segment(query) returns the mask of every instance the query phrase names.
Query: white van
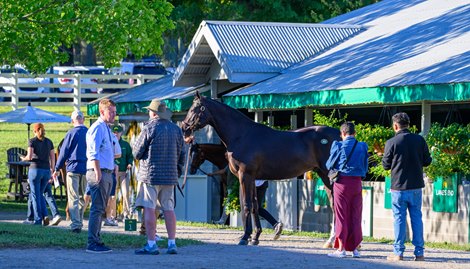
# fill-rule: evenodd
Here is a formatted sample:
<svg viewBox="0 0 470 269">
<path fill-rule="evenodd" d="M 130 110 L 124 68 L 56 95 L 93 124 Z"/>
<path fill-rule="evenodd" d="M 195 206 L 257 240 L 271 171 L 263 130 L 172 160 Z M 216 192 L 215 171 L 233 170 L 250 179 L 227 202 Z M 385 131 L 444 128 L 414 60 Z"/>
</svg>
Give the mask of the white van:
<svg viewBox="0 0 470 269">
<path fill-rule="evenodd" d="M 101 66 L 96 67 L 74 66 L 58 66 L 53 68 L 53 73 L 59 75 L 66 75 L 81 74 L 85 75 L 94 74 L 105 74 L 108 70 Z M 64 87 L 55 88 L 55 92 L 66 93 L 70 93 L 74 91 L 72 86 L 74 81 L 72 77 L 69 78 L 54 78 L 53 83 L 56 84 L 64 85 Z M 83 84 L 97 84 L 97 80 L 92 78 L 81 78 L 80 83 Z M 82 88 L 80 93 L 97 93 L 98 89 L 95 87 L 91 88 Z"/>
<path fill-rule="evenodd" d="M 20 87 L 18 89 L 18 93 L 27 93 L 31 95 L 30 97 L 20 98 L 20 100 L 27 99 L 25 100 L 45 99 L 37 95 L 46 92 L 44 88 L 35 86 L 35 84 L 40 84 L 43 78 L 37 78 L 29 77 L 32 75 L 25 68 L 19 65 L 16 65 L 13 67 L 5 65 L 0 67 L 0 84 L 3 86 L 0 86 L 0 92 L 12 92 L 14 87 L 15 81 L 14 77 L 12 76 L 13 72 L 26 77 L 18 77 L 18 83 Z M 5 101 L 3 97 L 0 97 L 0 101 Z"/>
</svg>

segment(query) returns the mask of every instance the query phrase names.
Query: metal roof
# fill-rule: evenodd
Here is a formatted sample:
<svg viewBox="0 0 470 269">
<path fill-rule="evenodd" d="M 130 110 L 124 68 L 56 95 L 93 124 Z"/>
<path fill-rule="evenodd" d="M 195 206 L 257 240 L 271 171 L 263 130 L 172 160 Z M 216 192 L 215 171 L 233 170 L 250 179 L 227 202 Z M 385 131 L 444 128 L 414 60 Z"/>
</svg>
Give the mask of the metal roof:
<svg viewBox="0 0 470 269">
<path fill-rule="evenodd" d="M 439 0 L 420 1 L 398 0 L 385 0 L 372 5 L 329 20 L 323 23 L 338 25 L 351 24 L 364 26 L 367 30 L 353 37 L 321 54 L 288 69 L 282 74 L 270 79 L 224 95 L 223 100 L 231 106 L 231 97 L 260 98 L 253 95 L 282 95 L 289 98 L 295 94 L 329 90 L 368 89 L 379 87 L 394 87 L 414 85 L 426 85 L 470 82 L 470 0 L 443 1 Z M 361 103 L 378 102 L 382 100 L 372 100 L 363 95 Z M 244 104 L 238 103 L 237 107 L 254 108 L 248 102 Z M 336 104 L 344 104 L 349 101 L 338 97 Z"/>
<path fill-rule="evenodd" d="M 181 61 L 174 76 L 174 86 L 185 86 L 206 83 L 211 69 L 217 69 L 216 63 L 222 69 L 218 78 L 226 78 L 232 83 L 252 83 L 261 81 L 279 74 L 285 69 L 293 65 L 320 53 L 365 29 L 354 25 L 312 24 L 290 23 L 253 22 L 215 21 L 203 21 Z"/>
<path fill-rule="evenodd" d="M 144 106 L 146 106 L 154 99 L 165 100 L 169 108 L 174 112 L 185 111 L 191 106 L 196 89 L 202 92 L 209 90 L 208 86 L 201 85 L 193 87 L 173 87 L 172 75 L 166 75 L 160 79 L 152 81 L 146 83 L 111 95 L 106 97 L 116 102 L 117 108 L 117 114 L 122 115 L 131 114 L 142 111 Z M 98 106 L 100 99 L 99 99 L 87 105 L 87 110 L 89 115 L 99 115 Z"/>
</svg>

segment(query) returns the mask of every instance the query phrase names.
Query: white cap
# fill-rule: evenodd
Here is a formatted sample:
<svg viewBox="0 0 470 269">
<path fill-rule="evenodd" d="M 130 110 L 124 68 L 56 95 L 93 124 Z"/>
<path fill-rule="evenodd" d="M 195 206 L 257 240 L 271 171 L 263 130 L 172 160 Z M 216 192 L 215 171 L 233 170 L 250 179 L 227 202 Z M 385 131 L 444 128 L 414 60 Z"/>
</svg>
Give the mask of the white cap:
<svg viewBox="0 0 470 269">
<path fill-rule="evenodd" d="M 84 119 L 84 116 L 82 112 L 78 110 L 74 110 L 71 115 L 71 119 L 74 120 L 80 119 Z"/>
</svg>

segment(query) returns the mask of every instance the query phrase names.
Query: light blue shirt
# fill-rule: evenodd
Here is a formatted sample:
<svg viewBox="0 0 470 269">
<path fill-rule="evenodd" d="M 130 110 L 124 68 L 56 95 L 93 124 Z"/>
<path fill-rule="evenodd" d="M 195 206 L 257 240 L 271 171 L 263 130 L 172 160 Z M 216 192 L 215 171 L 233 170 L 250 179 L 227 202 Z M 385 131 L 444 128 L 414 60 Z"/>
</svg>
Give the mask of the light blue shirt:
<svg viewBox="0 0 470 269">
<path fill-rule="evenodd" d="M 113 141 L 112 137 L 114 136 L 110 129 L 104 121 L 99 117 L 98 120 L 93 123 L 88 130 L 86 134 L 86 140 L 87 148 L 86 152 L 87 158 L 87 169 L 93 169 L 93 160 L 98 160 L 100 164 L 100 169 L 107 169 L 111 170 L 114 169 L 114 150 Z"/>
</svg>

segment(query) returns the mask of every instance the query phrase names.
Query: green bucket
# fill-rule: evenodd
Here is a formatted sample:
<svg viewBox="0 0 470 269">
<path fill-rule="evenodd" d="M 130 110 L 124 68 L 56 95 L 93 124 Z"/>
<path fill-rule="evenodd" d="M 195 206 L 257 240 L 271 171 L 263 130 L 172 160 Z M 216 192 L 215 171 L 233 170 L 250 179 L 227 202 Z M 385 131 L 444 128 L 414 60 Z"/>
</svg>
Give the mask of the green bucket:
<svg viewBox="0 0 470 269">
<path fill-rule="evenodd" d="M 124 227 L 125 231 L 136 231 L 137 229 L 137 220 L 133 219 L 125 219 L 124 224 L 125 224 Z"/>
</svg>

